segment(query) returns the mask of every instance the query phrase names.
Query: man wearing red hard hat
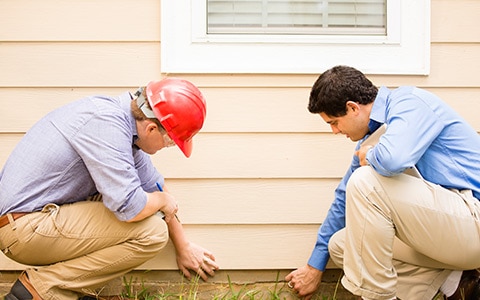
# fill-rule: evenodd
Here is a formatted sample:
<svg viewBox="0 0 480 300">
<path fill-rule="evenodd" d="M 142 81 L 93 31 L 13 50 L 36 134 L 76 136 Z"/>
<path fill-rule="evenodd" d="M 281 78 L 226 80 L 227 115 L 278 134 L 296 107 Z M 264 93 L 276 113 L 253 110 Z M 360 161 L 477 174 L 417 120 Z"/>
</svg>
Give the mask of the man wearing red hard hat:
<svg viewBox="0 0 480 300">
<path fill-rule="evenodd" d="M 46 115 L 28 131 L 10 155 L 0 174 L 0 249 L 10 258 L 29 267 L 22 273 L 5 298 L 9 300 L 38 299 L 69 299 L 88 298 L 85 294 L 103 286 L 109 281 L 123 275 L 157 255 L 165 246 L 170 238 L 175 246 L 177 265 L 187 278 L 191 277 L 190 271 L 194 271 L 205 280 L 214 274 L 218 266 L 212 253 L 188 240 L 176 215 L 178 208 L 177 203 L 164 184 L 164 178 L 154 167 L 149 156 L 166 147 L 177 145 L 187 158 L 191 155 L 193 136 L 202 128 L 206 112 L 205 100 L 198 88 L 188 81 L 176 78 L 167 78 L 160 81 L 153 81 L 133 94 L 127 92 L 117 97 L 97 96 L 84 98 L 61 107 Z"/>
<path fill-rule="evenodd" d="M 192 137 L 201 129 L 206 113 L 206 107 L 204 99 L 199 90 L 191 83 L 185 80 L 170 78 L 148 84 L 144 92 L 140 89 L 137 93 L 137 102 L 146 116 L 153 119 L 157 119 L 161 125 L 167 132 L 169 136 L 188 158 L 191 154 L 192 148 Z M 145 101 L 145 94 L 150 107 L 141 104 L 141 101 Z"/>
</svg>

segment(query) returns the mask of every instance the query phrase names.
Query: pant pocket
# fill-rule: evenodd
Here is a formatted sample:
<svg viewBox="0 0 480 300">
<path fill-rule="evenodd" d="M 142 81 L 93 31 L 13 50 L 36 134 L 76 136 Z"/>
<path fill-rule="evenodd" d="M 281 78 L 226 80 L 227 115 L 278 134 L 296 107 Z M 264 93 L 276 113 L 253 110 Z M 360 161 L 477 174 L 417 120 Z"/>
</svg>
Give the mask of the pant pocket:
<svg viewBox="0 0 480 300">
<path fill-rule="evenodd" d="M 11 229 L 9 225 L 6 225 L 5 228 L 0 228 L 0 250 L 7 256 L 9 256 L 10 252 L 10 248 L 14 246 L 14 245 L 18 243 L 18 238 L 14 230 Z"/>
</svg>

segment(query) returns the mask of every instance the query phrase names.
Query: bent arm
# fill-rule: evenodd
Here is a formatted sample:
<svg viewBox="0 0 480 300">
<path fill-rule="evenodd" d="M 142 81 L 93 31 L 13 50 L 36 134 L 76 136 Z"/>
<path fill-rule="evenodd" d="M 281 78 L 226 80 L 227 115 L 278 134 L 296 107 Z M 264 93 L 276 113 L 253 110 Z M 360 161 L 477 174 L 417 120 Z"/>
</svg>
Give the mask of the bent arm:
<svg viewBox="0 0 480 300">
<path fill-rule="evenodd" d="M 143 209 L 134 217 L 126 221 L 129 222 L 137 222 L 142 220 L 155 214 L 160 211 L 165 215 L 165 219 L 168 224 L 171 219 L 175 219 L 174 216 L 178 209 L 177 204 L 173 197 L 169 193 L 161 192 L 153 192 L 151 193 L 146 193 L 147 197 L 146 203 Z"/>
</svg>

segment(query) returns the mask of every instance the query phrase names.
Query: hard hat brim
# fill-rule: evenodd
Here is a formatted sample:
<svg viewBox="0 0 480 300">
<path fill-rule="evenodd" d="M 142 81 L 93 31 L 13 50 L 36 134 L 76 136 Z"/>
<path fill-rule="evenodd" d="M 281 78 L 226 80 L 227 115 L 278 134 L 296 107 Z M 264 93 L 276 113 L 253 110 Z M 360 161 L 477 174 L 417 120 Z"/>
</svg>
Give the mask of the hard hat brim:
<svg viewBox="0 0 480 300">
<path fill-rule="evenodd" d="M 184 141 L 177 139 L 174 138 L 174 140 L 177 145 L 186 157 L 189 158 L 191 155 L 193 146 L 192 139 L 191 139 Z"/>
</svg>

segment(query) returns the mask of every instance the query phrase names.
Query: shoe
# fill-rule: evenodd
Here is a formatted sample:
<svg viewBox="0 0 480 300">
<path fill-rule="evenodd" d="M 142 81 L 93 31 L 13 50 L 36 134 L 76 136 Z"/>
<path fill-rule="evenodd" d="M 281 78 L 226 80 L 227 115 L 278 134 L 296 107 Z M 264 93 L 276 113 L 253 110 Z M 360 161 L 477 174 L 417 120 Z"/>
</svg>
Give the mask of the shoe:
<svg viewBox="0 0 480 300">
<path fill-rule="evenodd" d="M 42 300 L 42 299 L 29 280 L 26 272 L 22 272 L 18 279 L 16 280 L 9 293 L 5 296 L 4 300 Z"/>
<path fill-rule="evenodd" d="M 477 269 L 471 270 L 463 271 L 458 288 L 452 296 L 448 297 L 444 297 L 445 299 L 450 300 L 480 300 L 480 271 Z"/>
</svg>

